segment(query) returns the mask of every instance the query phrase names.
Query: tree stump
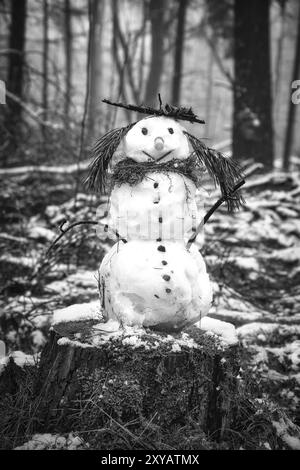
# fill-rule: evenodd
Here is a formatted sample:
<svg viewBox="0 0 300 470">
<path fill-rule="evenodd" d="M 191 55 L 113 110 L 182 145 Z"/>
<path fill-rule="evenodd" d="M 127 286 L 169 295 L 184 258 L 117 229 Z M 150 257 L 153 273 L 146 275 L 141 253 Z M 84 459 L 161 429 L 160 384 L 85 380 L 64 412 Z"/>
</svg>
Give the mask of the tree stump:
<svg viewBox="0 0 300 470">
<path fill-rule="evenodd" d="M 58 431 L 102 429 L 107 429 L 109 423 L 116 423 L 120 426 L 128 429 L 128 423 L 133 423 L 129 429 L 141 429 L 145 424 L 153 426 L 161 433 L 169 434 L 193 422 L 201 431 L 217 440 L 221 438 L 225 428 L 229 428 L 233 413 L 239 366 L 237 344 L 227 345 L 215 335 L 209 334 L 194 325 L 183 332 L 170 335 L 149 330 L 128 328 L 122 332 L 107 338 L 99 337 L 91 342 L 81 342 L 63 337 L 52 331 L 50 341 L 42 353 L 36 387 L 40 395 L 40 419 L 44 427 Z"/>
</svg>

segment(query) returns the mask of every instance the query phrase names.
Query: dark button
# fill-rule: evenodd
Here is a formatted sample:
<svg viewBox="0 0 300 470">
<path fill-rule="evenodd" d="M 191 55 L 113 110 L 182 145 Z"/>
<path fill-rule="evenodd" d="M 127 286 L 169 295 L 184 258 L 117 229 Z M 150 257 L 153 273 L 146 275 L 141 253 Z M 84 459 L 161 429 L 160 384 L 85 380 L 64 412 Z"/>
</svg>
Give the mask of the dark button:
<svg viewBox="0 0 300 470">
<path fill-rule="evenodd" d="M 162 263 L 163 265 L 167 265 L 168 264 L 167 261 L 163 260 Z"/>
<path fill-rule="evenodd" d="M 156 181 L 153 186 L 155 187 L 153 188 L 157 188 L 159 185 Z"/>
<path fill-rule="evenodd" d="M 165 281 L 169 281 L 171 279 L 169 275 L 163 275 L 162 277 Z"/>
<path fill-rule="evenodd" d="M 158 246 L 157 250 L 163 252 L 167 251 L 166 250 L 166 249 L 163 245 L 159 245 L 161 246 Z"/>
<path fill-rule="evenodd" d="M 171 293 L 171 289 L 169 288 L 167 288 L 166 291 L 167 293 Z"/>
<path fill-rule="evenodd" d="M 162 240 L 161 238 L 157 238 L 156 241 L 159 242 Z"/>
<path fill-rule="evenodd" d="M 159 223 L 162 223 L 163 220 L 162 217 L 159 217 Z"/>
</svg>

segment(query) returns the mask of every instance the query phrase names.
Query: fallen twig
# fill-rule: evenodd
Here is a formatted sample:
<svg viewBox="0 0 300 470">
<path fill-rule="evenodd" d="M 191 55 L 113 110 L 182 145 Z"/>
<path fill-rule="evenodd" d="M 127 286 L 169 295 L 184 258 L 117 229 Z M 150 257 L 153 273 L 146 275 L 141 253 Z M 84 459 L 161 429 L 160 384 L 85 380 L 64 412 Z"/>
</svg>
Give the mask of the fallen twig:
<svg viewBox="0 0 300 470">
<path fill-rule="evenodd" d="M 0 176 L 13 176 L 26 173 L 38 172 L 39 173 L 68 174 L 72 174 L 78 171 L 78 167 L 82 171 L 87 170 L 90 164 L 90 160 L 86 160 L 78 164 L 74 164 L 59 166 L 35 165 L 31 165 L 19 167 L 7 168 L 0 168 Z"/>
</svg>

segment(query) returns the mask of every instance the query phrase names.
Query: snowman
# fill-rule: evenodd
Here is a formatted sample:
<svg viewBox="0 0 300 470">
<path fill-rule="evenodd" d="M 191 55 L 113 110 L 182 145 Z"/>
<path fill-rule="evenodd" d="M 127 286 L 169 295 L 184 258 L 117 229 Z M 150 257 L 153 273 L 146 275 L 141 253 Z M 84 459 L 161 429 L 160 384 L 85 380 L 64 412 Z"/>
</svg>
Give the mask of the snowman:
<svg viewBox="0 0 300 470">
<path fill-rule="evenodd" d="M 125 105 L 104 100 L 109 104 L 148 114 L 145 118 L 128 126 L 110 131 L 97 141 L 94 148 L 94 158 L 87 181 L 90 188 L 102 192 L 110 179 L 110 193 L 107 226 L 119 239 L 104 258 L 100 267 L 100 294 L 105 322 L 101 327 L 102 331 L 111 332 L 126 326 L 148 327 L 164 331 L 177 331 L 197 322 L 208 313 L 212 300 L 212 288 L 203 258 L 195 244 L 188 243 L 197 232 L 203 216 L 197 205 L 197 192 L 201 186 L 201 175 L 207 170 L 226 198 L 241 176 L 240 169 L 234 161 L 209 148 L 184 128 L 179 121 L 201 122 L 190 108 L 177 108 L 167 105 L 156 109 Z M 228 206 L 231 210 L 240 205 L 242 199 L 239 192 L 235 199 L 228 198 Z"/>
</svg>

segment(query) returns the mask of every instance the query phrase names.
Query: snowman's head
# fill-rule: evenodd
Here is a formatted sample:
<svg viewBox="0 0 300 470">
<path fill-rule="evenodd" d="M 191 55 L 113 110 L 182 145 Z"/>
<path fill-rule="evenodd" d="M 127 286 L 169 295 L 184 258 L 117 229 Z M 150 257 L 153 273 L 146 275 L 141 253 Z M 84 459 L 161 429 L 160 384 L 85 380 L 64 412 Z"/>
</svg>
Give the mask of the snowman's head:
<svg viewBox="0 0 300 470">
<path fill-rule="evenodd" d="M 235 198 L 228 198 L 235 184 L 241 180 L 243 176 L 240 167 L 235 161 L 208 147 L 199 139 L 185 130 L 178 121 L 178 119 L 191 120 L 191 122 L 199 122 L 190 109 L 183 108 L 184 117 L 175 110 L 172 118 L 168 115 L 151 116 L 122 128 L 114 129 L 108 132 L 97 141 L 93 149 L 93 161 L 86 182 L 89 188 L 100 192 L 105 189 L 109 166 L 115 164 L 119 161 L 129 159 L 139 165 L 145 165 L 153 170 L 153 163 L 159 172 L 159 167 L 173 160 L 185 160 L 190 157 L 199 169 L 205 167 L 215 183 L 219 185 L 222 193 L 226 200 L 229 210 L 238 207 L 243 200 L 239 192 L 235 192 Z"/>
<path fill-rule="evenodd" d="M 120 144 L 119 150 L 127 157 L 139 162 L 146 162 L 148 161 L 160 163 L 169 161 L 175 159 L 186 159 L 190 154 L 189 142 L 186 134 L 186 130 L 177 120 L 161 116 L 159 117 L 148 117 L 137 122 L 126 134 Z"/>
</svg>

